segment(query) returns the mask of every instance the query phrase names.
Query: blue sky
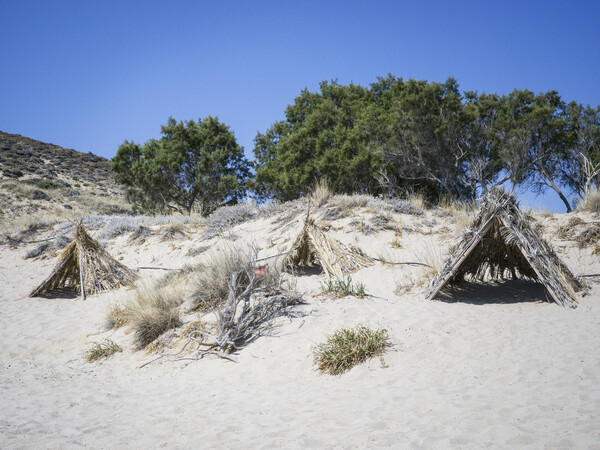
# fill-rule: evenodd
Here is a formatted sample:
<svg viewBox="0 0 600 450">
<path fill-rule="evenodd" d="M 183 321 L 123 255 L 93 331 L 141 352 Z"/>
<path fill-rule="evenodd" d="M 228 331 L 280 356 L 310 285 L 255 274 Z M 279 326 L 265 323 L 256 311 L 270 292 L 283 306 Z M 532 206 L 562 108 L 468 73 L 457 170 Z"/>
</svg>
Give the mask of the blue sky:
<svg viewBox="0 0 600 450">
<path fill-rule="evenodd" d="M 507 93 L 516 88 L 537 92 L 556 89 L 565 100 L 600 105 L 600 1 L 521 1 L 517 2 L 451 1 L 307 1 L 303 2 L 199 1 L 24 1 L 0 0 L 0 130 L 111 158 L 125 139 L 142 143 L 160 135 L 160 127 L 171 115 L 179 120 L 217 116 L 233 130 L 239 142 L 251 156 L 254 136 L 285 116 L 284 109 L 304 87 L 315 91 L 320 81 L 334 79 L 366 85 L 389 73 L 402 77 L 442 81 L 454 75 L 463 90 Z M 560 201 L 550 194 L 542 198 L 526 197 L 527 203 L 562 211 Z"/>
</svg>

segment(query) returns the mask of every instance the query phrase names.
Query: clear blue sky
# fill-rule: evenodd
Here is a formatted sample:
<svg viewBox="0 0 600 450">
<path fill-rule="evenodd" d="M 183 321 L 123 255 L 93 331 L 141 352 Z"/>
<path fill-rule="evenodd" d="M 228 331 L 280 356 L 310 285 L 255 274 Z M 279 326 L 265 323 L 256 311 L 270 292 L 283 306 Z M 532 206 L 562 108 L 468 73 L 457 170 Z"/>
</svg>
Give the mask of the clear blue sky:
<svg viewBox="0 0 600 450">
<path fill-rule="evenodd" d="M 125 139 L 142 143 L 157 136 L 170 115 L 180 120 L 216 115 L 233 130 L 239 142 L 251 156 L 254 136 L 284 117 L 284 109 L 304 87 L 316 91 L 319 81 L 332 79 L 366 85 L 389 73 L 400 77 L 443 81 L 451 75 L 457 78 L 463 90 L 507 93 L 516 88 L 535 91 L 558 90 L 564 100 L 600 105 L 600 1 L 592 1 L 384 1 L 260 1 L 48 1 L 0 0 L 0 130 L 111 158 Z M 561 210 L 560 202 L 550 195 L 533 203 Z"/>
</svg>

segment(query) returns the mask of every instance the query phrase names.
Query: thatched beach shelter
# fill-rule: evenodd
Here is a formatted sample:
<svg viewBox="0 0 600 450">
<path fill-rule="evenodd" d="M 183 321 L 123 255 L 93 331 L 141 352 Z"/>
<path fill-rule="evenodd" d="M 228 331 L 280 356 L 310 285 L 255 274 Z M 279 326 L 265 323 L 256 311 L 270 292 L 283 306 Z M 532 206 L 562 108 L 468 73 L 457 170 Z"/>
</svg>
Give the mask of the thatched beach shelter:
<svg viewBox="0 0 600 450">
<path fill-rule="evenodd" d="M 464 279 L 483 281 L 490 280 L 495 281 L 508 278 L 516 279 L 521 278 L 542 283 L 556 303 L 563 306 L 577 307 L 578 299 L 575 292 L 584 288 L 581 284 L 540 235 L 530 224 L 528 219 L 519 209 L 513 196 L 498 188 L 493 188 L 482 201 L 480 212 L 474 222 L 433 280 L 426 294 L 427 299 L 433 299 L 447 283 Z"/>
<path fill-rule="evenodd" d="M 284 267 L 292 268 L 297 267 L 311 267 L 320 266 L 329 277 L 340 277 L 373 264 L 374 260 L 355 247 L 349 247 L 329 237 L 321 228 L 316 225 L 312 219 L 307 218 L 301 232 L 297 237 L 283 262 Z"/>
<path fill-rule="evenodd" d="M 138 276 L 125 266 L 114 259 L 93 239 L 88 235 L 82 225 L 78 223 L 76 227 L 73 241 L 65 248 L 50 276 L 39 286 L 31 292 L 30 297 L 42 296 L 48 296 L 57 291 L 64 289 L 78 289 L 84 300 L 87 295 L 93 295 L 100 292 L 115 289 L 133 283 Z"/>
</svg>

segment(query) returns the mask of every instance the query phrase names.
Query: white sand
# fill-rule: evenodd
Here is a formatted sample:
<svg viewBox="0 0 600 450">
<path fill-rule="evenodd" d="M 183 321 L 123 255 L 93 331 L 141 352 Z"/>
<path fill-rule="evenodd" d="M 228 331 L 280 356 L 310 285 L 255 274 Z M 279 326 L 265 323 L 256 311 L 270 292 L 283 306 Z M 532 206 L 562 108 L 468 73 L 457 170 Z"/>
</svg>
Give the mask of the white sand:
<svg viewBox="0 0 600 450">
<path fill-rule="evenodd" d="M 108 305 L 123 297 L 122 292 L 104 294 L 84 302 L 79 299 L 31 299 L 25 297 L 50 271 L 56 259 L 42 261 L 22 260 L 27 249 L 11 250 L 0 246 L 0 448 L 70 448 L 74 447 L 185 448 L 360 447 L 431 448 L 600 448 L 600 293 L 595 285 L 576 310 L 542 302 L 544 291 L 521 281 L 495 288 L 472 289 L 458 302 L 427 302 L 416 291 L 400 296 L 394 294 L 396 282 L 407 278 L 405 266 L 376 266 L 359 271 L 352 279 L 364 282 L 368 292 L 381 298 L 360 299 L 351 297 L 335 300 L 318 295 L 319 276 L 302 277 L 297 284 L 306 293 L 307 304 L 294 309 L 295 317 L 281 319 L 272 336 L 263 336 L 237 354 L 238 364 L 210 357 L 194 362 L 174 362 L 164 359 L 141 369 L 137 368 L 153 357 L 132 350 L 132 337 L 123 330 L 106 331 L 102 324 Z M 328 333 L 360 322 L 389 329 L 393 346 L 384 356 L 384 363 L 375 358 L 337 378 L 315 372 L 309 347 L 323 341 Z M 333 235 L 376 256 L 384 253 L 395 260 L 414 259 L 416 249 L 429 246 L 445 253 L 453 235 L 406 233 L 400 238 L 405 249 L 391 249 L 392 231 L 369 236 L 332 230 Z M 108 248 L 130 266 L 151 265 L 182 267 L 188 247 L 200 245 L 199 236 L 174 245 L 152 240 L 136 251 L 122 237 Z M 267 219 L 235 228 L 235 234 L 251 238 L 274 254 L 293 239 L 297 226 L 279 236 Z M 554 244 L 576 272 L 600 273 L 597 258 L 562 241 Z M 123 345 L 124 351 L 97 363 L 86 363 L 84 353 L 91 345 L 107 336 Z M 405 224 L 418 219 L 403 217 Z"/>
</svg>

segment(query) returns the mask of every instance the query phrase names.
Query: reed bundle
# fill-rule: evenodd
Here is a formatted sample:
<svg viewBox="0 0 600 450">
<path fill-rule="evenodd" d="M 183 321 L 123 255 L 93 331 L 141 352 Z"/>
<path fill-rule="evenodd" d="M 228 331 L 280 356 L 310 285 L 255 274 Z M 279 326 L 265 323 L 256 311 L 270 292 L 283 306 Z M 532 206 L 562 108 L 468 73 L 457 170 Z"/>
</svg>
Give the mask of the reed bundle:
<svg viewBox="0 0 600 450">
<path fill-rule="evenodd" d="M 320 266 L 329 277 L 340 277 L 373 264 L 374 260 L 355 247 L 348 247 L 330 237 L 310 219 L 307 219 L 302 231 L 297 237 L 283 262 L 284 267 L 309 267 Z"/>
<path fill-rule="evenodd" d="M 52 293 L 63 289 L 77 289 L 85 300 L 86 295 L 93 295 L 104 291 L 116 289 L 122 286 L 131 284 L 138 278 L 133 272 L 110 256 L 98 243 L 87 234 L 83 227 L 80 223 L 76 227 L 73 241 L 65 248 L 60 257 L 50 276 L 31 292 L 30 297 L 40 297 L 52 295 Z"/>
<path fill-rule="evenodd" d="M 498 188 L 493 188 L 483 200 L 478 216 L 444 264 L 440 271 L 433 280 L 426 294 L 427 299 L 433 299 L 447 283 L 461 280 L 480 281 L 507 279 L 529 279 L 543 284 L 556 303 L 563 306 L 576 307 L 578 300 L 576 292 L 582 289 L 582 285 L 541 236 L 531 225 L 529 220 L 519 209 L 513 196 Z"/>
</svg>

